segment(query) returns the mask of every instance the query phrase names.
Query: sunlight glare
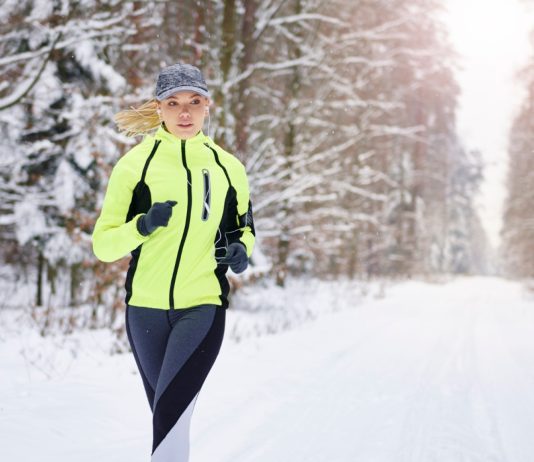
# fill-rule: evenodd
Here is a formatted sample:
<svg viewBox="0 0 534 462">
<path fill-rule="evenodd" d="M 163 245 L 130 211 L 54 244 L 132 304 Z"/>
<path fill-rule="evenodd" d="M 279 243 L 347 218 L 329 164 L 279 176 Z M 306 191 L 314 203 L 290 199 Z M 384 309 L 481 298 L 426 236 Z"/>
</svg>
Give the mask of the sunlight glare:
<svg viewBox="0 0 534 462">
<path fill-rule="evenodd" d="M 517 40 L 523 35 L 525 30 L 533 27 L 529 17 L 518 3 L 512 0 L 447 0 L 449 14 L 448 23 L 452 40 L 458 50 L 467 57 L 474 55 L 490 57 L 508 57 L 517 53 Z"/>
<path fill-rule="evenodd" d="M 485 165 L 484 178 L 478 203 L 481 218 L 491 243 L 496 247 L 499 242 L 499 233 L 502 222 L 503 201 L 506 195 L 506 173 L 508 158 L 507 151 L 509 128 L 524 97 L 524 85 L 517 77 L 519 72 L 527 63 L 532 51 L 529 41 L 529 35 L 534 28 L 532 9 L 527 9 L 527 3 L 519 0 L 444 0 L 448 11 L 444 17 L 452 45 L 458 54 L 458 68 L 456 75 L 461 88 L 457 124 L 459 133 L 467 149 L 477 149 L 481 151 Z"/>
</svg>

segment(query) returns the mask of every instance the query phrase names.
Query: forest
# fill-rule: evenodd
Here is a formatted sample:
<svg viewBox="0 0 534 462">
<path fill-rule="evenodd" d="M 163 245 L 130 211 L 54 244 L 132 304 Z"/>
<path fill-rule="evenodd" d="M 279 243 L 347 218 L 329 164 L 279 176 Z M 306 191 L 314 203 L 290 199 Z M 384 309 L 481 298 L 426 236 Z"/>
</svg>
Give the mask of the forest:
<svg viewBox="0 0 534 462">
<path fill-rule="evenodd" d="M 520 78 L 525 83 L 526 90 L 523 102 L 510 130 L 508 154 L 509 158 L 507 188 L 508 194 L 504 212 L 504 225 L 501 234 L 502 240 L 501 257 L 504 267 L 505 274 L 517 279 L 530 281 L 534 276 L 534 261 L 532 257 L 534 250 L 534 194 L 532 186 L 534 185 L 534 56 L 531 56 L 529 62 L 521 72 Z"/>
<path fill-rule="evenodd" d="M 47 314 L 39 327 L 46 331 L 50 313 L 84 307 L 91 314 L 79 322 L 94 326 L 114 326 L 116 314 L 123 309 L 123 286 L 128 257 L 112 265 L 99 262 L 91 251 L 91 236 L 113 164 L 138 140 L 118 133 L 112 116 L 123 108 L 139 105 L 153 96 L 155 79 L 161 67 L 178 62 L 192 63 L 203 70 L 213 97 L 211 117 L 205 132 L 244 163 L 248 173 L 258 241 L 247 273 L 230 277 L 234 290 L 268 280 L 283 288 L 290 278 L 371 280 L 375 278 L 403 279 L 417 277 L 430 279 L 449 274 L 486 274 L 495 268 L 474 200 L 485 173 L 480 152 L 464 149 L 455 124 L 460 90 L 454 76 L 455 54 L 440 16 L 444 3 L 439 0 L 239 0 L 131 1 L 109 0 L 6 0 L 0 11 L 0 137 L 1 160 L 0 275 L 5 307 L 33 307 Z M 522 77 L 529 82 L 529 93 L 511 130 L 509 185 L 501 257 L 504 273 L 513 277 L 533 278 L 534 213 L 532 208 L 534 63 L 533 59 Z"/>
</svg>

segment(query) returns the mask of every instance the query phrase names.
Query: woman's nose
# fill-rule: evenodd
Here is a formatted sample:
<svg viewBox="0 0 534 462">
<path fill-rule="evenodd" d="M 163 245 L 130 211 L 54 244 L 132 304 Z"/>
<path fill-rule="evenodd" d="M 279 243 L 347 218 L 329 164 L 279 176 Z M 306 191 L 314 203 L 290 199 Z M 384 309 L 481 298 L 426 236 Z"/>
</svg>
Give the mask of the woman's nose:
<svg viewBox="0 0 534 462">
<path fill-rule="evenodd" d="M 189 117 L 190 115 L 190 113 L 187 107 L 183 107 L 185 108 L 181 108 L 179 114 L 180 117 Z"/>
</svg>

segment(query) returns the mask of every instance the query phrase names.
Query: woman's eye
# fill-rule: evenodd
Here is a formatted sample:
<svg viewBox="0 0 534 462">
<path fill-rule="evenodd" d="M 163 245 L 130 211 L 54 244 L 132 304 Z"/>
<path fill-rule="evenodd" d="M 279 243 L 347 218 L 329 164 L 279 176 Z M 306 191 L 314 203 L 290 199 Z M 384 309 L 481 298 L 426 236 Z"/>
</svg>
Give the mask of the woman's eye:
<svg viewBox="0 0 534 462">
<path fill-rule="evenodd" d="M 196 105 L 200 104 L 200 100 L 195 99 L 194 101 L 193 99 L 191 103 Z"/>
</svg>

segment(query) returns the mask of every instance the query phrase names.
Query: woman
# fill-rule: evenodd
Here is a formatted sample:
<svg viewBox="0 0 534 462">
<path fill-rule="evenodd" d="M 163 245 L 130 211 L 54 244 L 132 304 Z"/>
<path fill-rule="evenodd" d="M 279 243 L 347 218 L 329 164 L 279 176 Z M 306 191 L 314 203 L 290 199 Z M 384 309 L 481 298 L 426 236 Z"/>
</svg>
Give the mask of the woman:
<svg viewBox="0 0 534 462">
<path fill-rule="evenodd" d="M 117 260 L 132 252 L 126 279 L 126 324 L 128 336 L 153 414 L 152 462 L 180 462 L 189 460 L 189 422 L 198 393 L 218 354 L 223 337 L 229 288 L 225 274 L 229 266 L 236 274 L 245 270 L 254 245 L 255 234 L 246 173 L 242 164 L 202 133 L 203 122 L 209 113 L 209 91 L 200 70 L 191 65 L 178 64 L 162 69 L 157 80 L 155 98 L 136 109 L 118 113 L 115 119 L 120 129 L 131 135 L 157 130 L 153 136 L 148 135 L 116 163 L 110 178 L 102 209 L 93 233 L 93 251 L 105 263 Z"/>
</svg>

